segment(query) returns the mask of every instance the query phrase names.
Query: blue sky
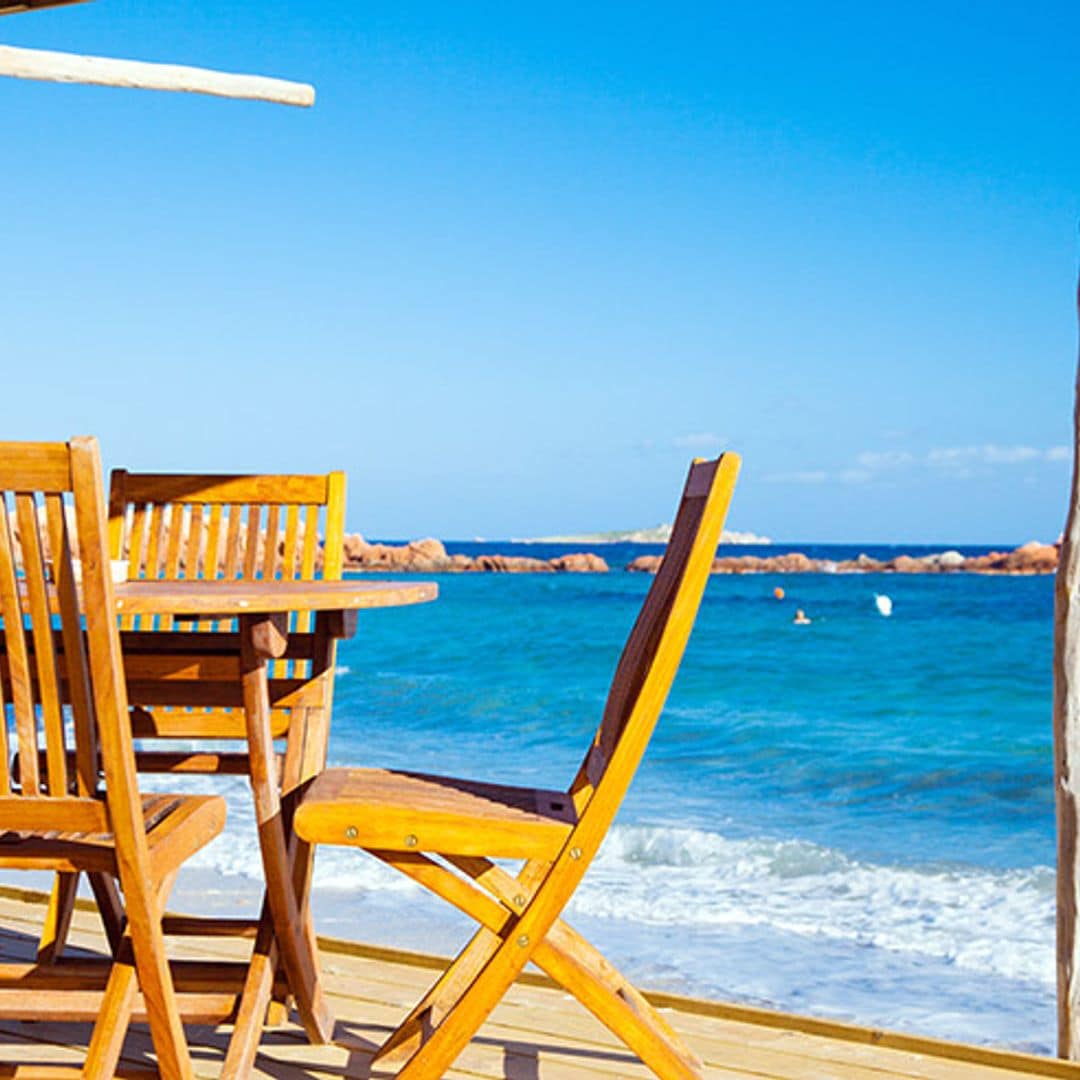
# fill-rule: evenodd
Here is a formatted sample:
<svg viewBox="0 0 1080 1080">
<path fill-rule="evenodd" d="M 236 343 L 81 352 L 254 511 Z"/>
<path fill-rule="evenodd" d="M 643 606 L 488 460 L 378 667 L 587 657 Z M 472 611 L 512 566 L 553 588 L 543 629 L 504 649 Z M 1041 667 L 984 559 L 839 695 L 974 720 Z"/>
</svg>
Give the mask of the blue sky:
<svg viewBox="0 0 1080 1080">
<path fill-rule="evenodd" d="M 404 4 L 97 0 L 91 4 L 0 19 L 0 42 L 282 75 L 314 82 L 320 95 L 313 111 L 196 97 L 0 80 L 0 164 L 6 193 L 0 223 L 0 355 L 4 357 L 3 431 L 9 439 L 99 434 L 108 464 L 150 469 L 349 470 L 349 527 L 372 536 L 506 537 L 641 526 L 669 518 L 688 458 L 731 446 L 746 460 L 730 524 L 788 540 L 1006 543 L 1057 536 L 1065 515 L 1076 338 L 1074 302 L 1080 205 L 1080 9 L 1071 4 L 758 5 Z"/>
</svg>

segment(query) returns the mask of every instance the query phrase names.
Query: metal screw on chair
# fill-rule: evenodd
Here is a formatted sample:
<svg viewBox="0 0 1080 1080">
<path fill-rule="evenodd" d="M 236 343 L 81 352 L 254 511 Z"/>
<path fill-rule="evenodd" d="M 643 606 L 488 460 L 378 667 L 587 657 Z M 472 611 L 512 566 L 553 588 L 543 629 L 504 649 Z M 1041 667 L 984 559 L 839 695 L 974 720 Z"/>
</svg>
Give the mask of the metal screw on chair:
<svg viewBox="0 0 1080 1080">
<path fill-rule="evenodd" d="M 418 842 L 417 836 L 414 834 L 408 834 L 405 839 L 405 845 L 410 848 L 413 848 L 417 846 Z"/>
<path fill-rule="evenodd" d="M 524 948 L 528 946 L 530 939 L 527 934 L 521 934 L 517 939 L 517 943 L 519 947 Z"/>
<path fill-rule="evenodd" d="M 520 908 L 525 906 L 526 902 L 526 896 L 519 894 L 514 897 L 513 901 L 514 905 Z"/>
<path fill-rule="evenodd" d="M 576 847 L 571 848 L 569 854 L 571 859 L 576 860 L 580 860 L 582 856 L 582 852 L 581 847 Z"/>
<path fill-rule="evenodd" d="M 345 838 L 351 840 L 356 839 L 358 835 L 358 829 L 354 826 L 348 826 L 345 830 Z"/>
</svg>

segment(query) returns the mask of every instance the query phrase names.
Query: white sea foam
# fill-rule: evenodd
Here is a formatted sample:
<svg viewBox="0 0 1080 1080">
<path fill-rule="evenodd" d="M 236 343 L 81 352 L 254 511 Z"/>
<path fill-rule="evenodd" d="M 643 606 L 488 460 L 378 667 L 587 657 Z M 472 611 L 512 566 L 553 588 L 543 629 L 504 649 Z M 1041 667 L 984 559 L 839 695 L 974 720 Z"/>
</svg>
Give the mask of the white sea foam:
<svg viewBox="0 0 1080 1080">
<path fill-rule="evenodd" d="M 856 862 L 840 852 L 800 841 L 731 840 L 715 833 L 690 829 L 627 826 L 614 828 L 573 901 L 573 910 L 591 916 L 687 927 L 769 927 L 807 939 L 846 941 L 854 945 L 935 958 L 971 972 L 1053 986 L 1054 873 L 1050 867 L 997 871 L 968 867 L 905 867 Z"/>
</svg>

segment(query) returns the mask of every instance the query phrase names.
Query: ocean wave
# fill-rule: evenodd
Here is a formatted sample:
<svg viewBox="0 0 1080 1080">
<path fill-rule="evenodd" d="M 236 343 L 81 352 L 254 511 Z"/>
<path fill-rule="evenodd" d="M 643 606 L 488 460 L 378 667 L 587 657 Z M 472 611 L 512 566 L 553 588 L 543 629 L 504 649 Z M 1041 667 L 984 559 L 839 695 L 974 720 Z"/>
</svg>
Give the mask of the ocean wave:
<svg viewBox="0 0 1080 1080">
<path fill-rule="evenodd" d="M 793 935 L 812 948 L 814 941 L 933 959 L 969 973 L 1023 981 L 1052 991 L 1054 980 L 1054 870 L 1050 867 L 996 870 L 964 865 L 890 865 L 856 860 L 837 850 L 801 840 L 761 838 L 734 839 L 712 831 L 670 826 L 616 825 L 571 902 L 570 914 L 626 924 L 682 928 L 688 933 L 730 932 L 745 928 Z M 418 886 L 367 855 L 345 848 L 324 847 L 317 856 L 314 886 L 332 906 L 349 894 L 368 893 L 403 899 L 422 894 Z M 193 859 L 191 864 L 219 874 L 257 881 L 262 877 L 250 792 L 244 778 L 226 780 L 229 817 L 225 833 Z M 191 778 L 183 786 L 205 788 L 213 782 Z"/>
<path fill-rule="evenodd" d="M 572 910 L 589 916 L 692 928 L 769 926 L 790 934 L 934 958 L 970 971 L 1050 986 L 1054 983 L 1054 871 L 1046 866 L 998 871 L 967 866 L 896 866 L 857 861 L 833 849 L 798 840 L 730 839 L 716 833 L 687 828 L 619 826 L 613 829 L 572 903 Z"/>
</svg>

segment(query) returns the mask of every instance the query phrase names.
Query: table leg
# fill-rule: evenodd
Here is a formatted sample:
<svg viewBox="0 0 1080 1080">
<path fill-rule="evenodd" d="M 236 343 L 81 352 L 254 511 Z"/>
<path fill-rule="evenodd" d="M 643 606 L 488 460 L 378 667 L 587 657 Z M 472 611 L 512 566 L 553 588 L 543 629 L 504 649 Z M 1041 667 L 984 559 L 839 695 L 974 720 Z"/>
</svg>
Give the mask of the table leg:
<svg viewBox="0 0 1080 1080">
<path fill-rule="evenodd" d="M 272 922 L 274 939 L 305 1031 L 313 1043 L 328 1042 L 333 1029 L 333 1019 L 325 1001 L 319 979 L 318 956 L 310 947 L 302 915 L 307 906 L 305 897 L 298 900 L 293 884 L 296 841 L 289 842 L 288 825 L 283 816 L 271 738 L 267 661 L 284 651 L 284 618 L 252 615 L 240 618 L 241 672 L 258 835 L 266 879 L 266 902 L 262 923 Z"/>
<path fill-rule="evenodd" d="M 220 1080 L 246 1080 L 252 1073 L 267 1010 L 271 1002 L 275 970 L 278 964 L 279 952 L 274 936 L 272 918 L 265 900 L 249 968 L 238 1007 L 233 1034 L 230 1039 Z"/>
</svg>

